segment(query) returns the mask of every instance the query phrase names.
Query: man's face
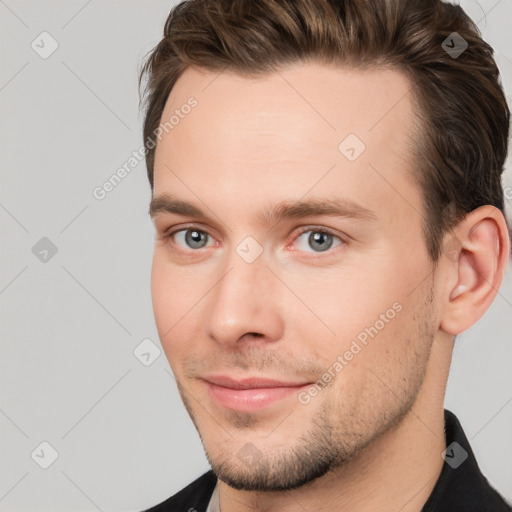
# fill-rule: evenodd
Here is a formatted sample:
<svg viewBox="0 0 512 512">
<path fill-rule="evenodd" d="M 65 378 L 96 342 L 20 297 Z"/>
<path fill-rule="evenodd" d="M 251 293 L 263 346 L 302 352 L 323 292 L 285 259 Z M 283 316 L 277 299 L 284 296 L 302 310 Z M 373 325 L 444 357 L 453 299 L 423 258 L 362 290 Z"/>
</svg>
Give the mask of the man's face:
<svg viewBox="0 0 512 512">
<path fill-rule="evenodd" d="M 161 200 L 155 210 L 156 238 L 152 274 L 152 296 L 158 332 L 184 402 L 201 437 L 208 459 L 218 476 L 233 487 L 250 490 L 286 489 L 302 485 L 349 461 L 401 420 L 414 403 L 427 371 L 431 346 L 438 328 L 433 267 L 427 253 L 422 230 L 422 197 L 412 178 L 414 163 L 412 146 L 414 111 L 408 80 L 396 71 L 335 69 L 318 64 L 298 64 L 264 78 L 248 79 L 226 72 L 218 74 L 189 68 L 176 83 L 162 117 L 162 124 L 178 111 L 187 113 L 157 145 L 154 175 L 154 197 L 189 203 L 203 214 L 182 209 L 181 213 Z M 198 101 L 194 109 L 182 109 L 191 95 Z M 331 213 L 317 209 L 333 206 Z"/>
</svg>

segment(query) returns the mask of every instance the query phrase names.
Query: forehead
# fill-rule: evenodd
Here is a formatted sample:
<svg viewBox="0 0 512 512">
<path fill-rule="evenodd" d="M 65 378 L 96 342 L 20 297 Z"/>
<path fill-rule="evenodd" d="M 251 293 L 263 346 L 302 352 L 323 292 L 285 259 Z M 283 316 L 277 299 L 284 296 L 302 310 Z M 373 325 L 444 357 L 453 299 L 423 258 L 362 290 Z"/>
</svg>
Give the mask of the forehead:
<svg viewBox="0 0 512 512">
<path fill-rule="evenodd" d="M 303 121 L 297 125 L 286 123 L 286 128 L 295 135 L 301 132 L 304 124 L 317 126 L 323 137 L 330 131 L 341 133 L 350 130 L 362 134 L 376 130 L 375 135 L 387 133 L 385 128 L 399 119 L 403 123 L 413 112 L 410 93 L 412 85 L 407 77 L 396 69 L 377 67 L 359 69 L 314 63 L 298 63 L 272 73 L 251 79 L 226 70 L 219 72 L 190 67 L 180 76 L 170 94 L 162 116 L 163 121 L 168 119 L 193 96 L 198 100 L 199 108 L 194 109 L 194 117 L 201 117 L 201 122 L 220 119 L 224 122 L 216 126 L 220 134 L 233 128 L 231 122 L 242 128 L 261 128 L 265 122 L 269 130 L 282 128 L 286 121 Z M 240 118 L 244 118 L 244 124 L 240 125 Z"/>
<path fill-rule="evenodd" d="M 342 68 L 316 63 L 299 63 L 267 75 L 249 79 L 229 71 L 215 72 L 189 67 L 177 81 L 168 99 L 160 123 L 179 115 L 179 120 L 158 143 L 155 156 L 155 195 L 177 187 L 190 199 L 192 192 L 210 193 L 214 190 L 221 196 L 245 200 L 257 190 L 262 194 L 280 200 L 296 198 L 315 186 L 315 191 L 327 190 L 342 183 L 351 195 L 365 195 L 368 205 L 373 195 L 367 190 L 373 182 L 380 190 L 384 181 L 408 196 L 412 195 L 410 175 L 413 164 L 412 138 L 416 122 L 410 80 L 397 70 L 381 68 L 362 69 Z M 197 107 L 183 109 L 192 96 L 197 102 Z M 334 165 L 336 172 L 322 178 Z"/>
</svg>

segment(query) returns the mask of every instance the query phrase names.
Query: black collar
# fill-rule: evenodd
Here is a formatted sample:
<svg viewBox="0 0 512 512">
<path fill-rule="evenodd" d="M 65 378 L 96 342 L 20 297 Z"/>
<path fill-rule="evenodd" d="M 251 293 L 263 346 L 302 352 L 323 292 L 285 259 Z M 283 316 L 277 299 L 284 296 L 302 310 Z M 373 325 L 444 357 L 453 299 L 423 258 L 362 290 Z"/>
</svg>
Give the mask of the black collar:
<svg viewBox="0 0 512 512">
<path fill-rule="evenodd" d="M 510 512 L 512 509 L 490 485 L 487 480 L 481 472 L 468 440 L 458 419 L 452 412 L 445 410 L 445 435 L 447 448 L 443 457 L 445 461 L 441 473 L 431 494 L 421 512 Z"/>
</svg>

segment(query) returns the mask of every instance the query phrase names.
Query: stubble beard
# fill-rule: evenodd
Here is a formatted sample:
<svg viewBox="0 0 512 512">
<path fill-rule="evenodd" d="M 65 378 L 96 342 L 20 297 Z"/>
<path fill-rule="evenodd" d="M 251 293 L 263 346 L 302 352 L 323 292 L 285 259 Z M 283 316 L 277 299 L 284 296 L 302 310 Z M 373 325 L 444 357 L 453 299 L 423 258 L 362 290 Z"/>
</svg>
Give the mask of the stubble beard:
<svg viewBox="0 0 512 512">
<path fill-rule="evenodd" d="M 338 404 L 333 388 L 318 407 L 318 411 L 310 417 L 300 417 L 300 411 L 308 411 L 308 406 L 299 405 L 284 421 L 292 421 L 293 416 L 299 424 L 308 424 L 308 429 L 296 437 L 283 436 L 281 445 L 271 444 L 273 427 L 266 424 L 258 431 L 260 420 L 256 413 L 227 413 L 229 431 L 235 431 L 232 440 L 213 446 L 215 442 L 211 432 L 202 431 L 197 413 L 202 407 L 194 408 L 187 392 L 178 381 L 178 388 L 183 402 L 199 434 L 208 460 L 217 477 L 234 489 L 248 491 L 284 491 L 301 487 L 354 460 L 366 448 L 387 432 L 397 426 L 410 411 L 422 386 L 430 356 L 430 350 L 436 333 L 431 308 L 433 294 L 431 289 L 429 296 L 421 311 L 421 318 L 416 317 L 417 332 L 400 345 L 413 347 L 402 365 L 408 373 L 395 383 L 395 388 L 385 401 L 375 394 L 375 390 L 384 384 L 368 373 L 365 385 L 361 385 L 361 396 L 353 398 L 346 403 L 344 396 Z M 212 412 L 208 422 L 211 428 L 219 428 L 219 436 L 226 437 L 228 432 L 214 420 Z M 239 456 L 248 447 L 253 456 L 244 458 Z M 243 436 L 242 445 L 236 437 L 236 431 Z M 276 419 L 276 425 L 284 419 Z"/>
</svg>

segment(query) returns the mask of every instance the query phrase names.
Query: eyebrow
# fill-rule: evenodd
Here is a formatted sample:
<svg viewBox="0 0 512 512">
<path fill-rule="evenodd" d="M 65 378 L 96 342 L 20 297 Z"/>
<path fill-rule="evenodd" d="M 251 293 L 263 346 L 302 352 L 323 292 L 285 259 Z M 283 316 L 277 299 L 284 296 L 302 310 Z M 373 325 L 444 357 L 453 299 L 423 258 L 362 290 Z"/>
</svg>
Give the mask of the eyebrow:
<svg viewBox="0 0 512 512">
<path fill-rule="evenodd" d="M 267 208 L 257 214 L 256 219 L 259 223 L 271 225 L 285 219 L 295 219 L 322 215 L 346 217 L 358 220 L 374 221 L 378 219 L 374 212 L 350 200 L 339 198 L 325 198 L 294 201 L 283 201 Z M 200 208 L 188 202 L 176 199 L 166 193 L 155 197 L 150 201 L 149 214 L 152 219 L 158 215 L 163 213 L 194 217 L 208 220 L 208 216 Z"/>
</svg>

